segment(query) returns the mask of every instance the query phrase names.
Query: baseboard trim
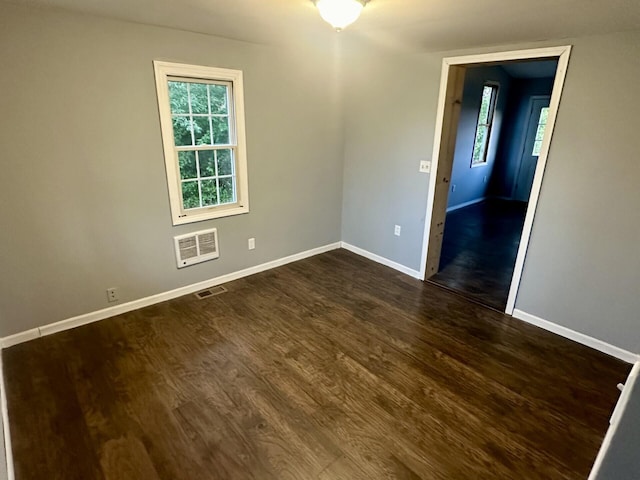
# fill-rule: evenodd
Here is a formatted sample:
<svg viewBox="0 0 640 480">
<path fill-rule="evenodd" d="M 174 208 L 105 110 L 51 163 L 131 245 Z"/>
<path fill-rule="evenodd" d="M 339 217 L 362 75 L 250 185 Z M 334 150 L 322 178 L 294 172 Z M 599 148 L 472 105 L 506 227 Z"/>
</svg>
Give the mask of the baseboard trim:
<svg viewBox="0 0 640 480">
<path fill-rule="evenodd" d="M 70 318 L 3 338 L 0 342 L 0 347 L 5 348 L 37 338 L 67 330 L 142 308 L 166 301 L 202 290 L 206 288 L 222 284 L 258 273 L 336 249 L 341 248 L 341 241 L 302 252 L 217 277 L 207 280 L 143 298 L 122 304 Z"/>
<path fill-rule="evenodd" d="M 32 329 L 17 333 L 0 339 L 0 349 L 6 348 L 22 343 L 41 337 L 40 329 L 37 328 Z"/>
<path fill-rule="evenodd" d="M 456 205 L 447 208 L 446 211 L 448 213 L 452 212 L 456 210 L 464 208 L 487 200 L 488 197 L 482 197 L 477 199 L 476 199 Z"/>
<path fill-rule="evenodd" d="M 6 395 L 6 388 L 4 378 L 4 373 L 2 359 L 0 354 L 0 407 L 2 418 L 3 430 L 2 434 L 4 439 L 4 451 L 7 480 L 15 480 L 14 465 L 13 460 L 11 439 L 8 412 L 8 407 Z"/>
<path fill-rule="evenodd" d="M 640 355 L 631 352 L 615 346 L 603 341 L 554 323 L 517 309 L 513 310 L 513 317 L 551 332 L 609 355 L 631 364 L 637 363 L 640 359 Z"/>
<path fill-rule="evenodd" d="M 408 275 L 421 280 L 420 272 L 378 255 L 352 245 L 345 242 L 341 242 L 341 247 L 356 254 L 378 263 L 389 267 Z"/>
</svg>

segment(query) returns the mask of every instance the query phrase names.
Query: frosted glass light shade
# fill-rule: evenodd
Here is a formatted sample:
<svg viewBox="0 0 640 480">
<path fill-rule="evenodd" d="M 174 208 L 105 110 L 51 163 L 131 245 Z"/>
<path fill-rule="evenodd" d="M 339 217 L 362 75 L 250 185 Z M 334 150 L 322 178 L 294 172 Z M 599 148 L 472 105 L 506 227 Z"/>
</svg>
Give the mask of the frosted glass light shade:
<svg viewBox="0 0 640 480">
<path fill-rule="evenodd" d="M 317 0 L 316 5 L 322 18 L 331 25 L 338 31 L 355 22 L 359 17 L 363 9 L 365 0 Z"/>
</svg>

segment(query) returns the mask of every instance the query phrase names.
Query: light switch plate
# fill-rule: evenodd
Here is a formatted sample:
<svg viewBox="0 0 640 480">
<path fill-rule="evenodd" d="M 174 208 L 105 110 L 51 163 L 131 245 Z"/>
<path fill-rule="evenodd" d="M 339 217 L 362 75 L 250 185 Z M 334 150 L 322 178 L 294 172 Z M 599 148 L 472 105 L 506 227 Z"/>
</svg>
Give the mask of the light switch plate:
<svg viewBox="0 0 640 480">
<path fill-rule="evenodd" d="M 427 160 L 422 160 L 420 161 L 419 172 L 424 173 L 430 173 L 431 169 L 431 162 Z"/>
</svg>

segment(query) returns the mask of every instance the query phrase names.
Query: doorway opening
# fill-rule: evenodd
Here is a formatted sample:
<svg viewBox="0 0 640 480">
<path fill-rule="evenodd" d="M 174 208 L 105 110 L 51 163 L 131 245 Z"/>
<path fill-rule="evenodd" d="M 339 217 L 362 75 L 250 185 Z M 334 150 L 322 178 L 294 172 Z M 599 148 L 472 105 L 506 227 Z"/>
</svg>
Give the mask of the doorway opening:
<svg viewBox="0 0 640 480">
<path fill-rule="evenodd" d="M 459 293 L 512 315 L 514 308 L 550 144 L 571 49 L 567 46 L 444 59 L 430 184 L 423 247 L 422 277 Z"/>
</svg>

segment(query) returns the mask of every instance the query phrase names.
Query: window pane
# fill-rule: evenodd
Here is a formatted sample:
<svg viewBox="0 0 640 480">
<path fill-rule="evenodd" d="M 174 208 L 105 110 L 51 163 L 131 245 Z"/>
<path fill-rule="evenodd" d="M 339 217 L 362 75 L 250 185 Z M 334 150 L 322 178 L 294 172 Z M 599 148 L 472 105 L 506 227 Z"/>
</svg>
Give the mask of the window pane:
<svg viewBox="0 0 640 480">
<path fill-rule="evenodd" d="M 534 142 L 533 153 L 532 151 L 532 156 L 539 156 L 541 151 L 542 141 L 535 140 L 537 141 Z"/>
<path fill-rule="evenodd" d="M 212 118 L 214 137 L 214 144 L 229 144 L 229 124 L 228 117 L 214 117 Z"/>
<path fill-rule="evenodd" d="M 220 203 L 232 203 L 236 201 L 235 188 L 235 177 L 224 177 L 217 181 L 220 186 Z"/>
<path fill-rule="evenodd" d="M 220 203 L 231 203 L 235 201 L 234 182 L 234 177 L 228 177 L 219 179 L 220 195 Z"/>
<path fill-rule="evenodd" d="M 209 85 L 211 112 L 213 114 L 228 114 L 227 101 L 227 93 L 228 87 L 221 85 Z"/>
<path fill-rule="evenodd" d="M 472 163 L 484 163 L 484 155 L 486 148 L 487 135 L 488 131 L 488 127 L 483 125 L 479 125 L 477 129 L 472 159 Z"/>
<path fill-rule="evenodd" d="M 232 160 L 232 152 L 229 148 L 224 150 L 218 150 L 217 153 L 218 171 L 218 175 L 233 175 Z"/>
<path fill-rule="evenodd" d="M 200 207 L 200 202 L 198 188 L 198 181 L 190 181 L 188 182 L 182 182 L 182 186 L 183 208 L 186 209 L 196 208 Z"/>
<path fill-rule="evenodd" d="M 548 120 L 549 107 L 545 107 L 541 109 L 541 111 L 540 118 L 538 123 L 541 124 L 546 124 Z"/>
<path fill-rule="evenodd" d="M 180 173 L 181 179 L 188 179 L 197 178 L 196 163 L 196 159 L 195 152 L 191 151 L 183 151 L 178 153 Z"/>
<path fill-rule="evenodd" d="M 488 123 L 490 109 L 493 90 L 493 88 L 489 86 L 484 86 L 483 91 L 480 111 L 479 116 L 479 123 L 484 124 Z"/>
<path fill-rule="evenodd" d="M 173 121 L 174 141 L 176 146 L 188 146 L 192 145 L 191 124 L 189 117 L 173 117 Z"/>
<path fill-rule="evenodd" d="M 190 94 L 191 108 L 193 114 L 209 114 L 208 104 L 207 85 L 198 83 L 190 83 L 189 86 L 190 90 Z"/>
<path fill-rule="evenodd" d="M 209 117 L 194 117 L 193 120 L 194 137 L 196 145 L 211 145 L 211 135 L 210 130 Z"/>
<path fill-rule="evenodd" d="M 188 101 L 188 96 L 187 83 L 182 82 L 168 81 L 168 87 L 170 100 L 171 114 L 189 114 Z"/>
<path fill-rule="evenodd" d="M 200 173 L 200 177 L 210 177 L 216 175 L 215 170 L 214 155 L 214 151 L 210 150 L 206 151 L 199 151 L 198 153 Z M 203 198 L 204 196 L 204 190 L 203 192 Z"/>
<path fill-rule="evenodd" d="M 210 206 L 218 204 L 217 189 L 215 180 L 202 180 L 201 183 L 203 206 Z"/>
<path fill-rule="evenodd" d="M 546 129 L 546 125 L 548 118 L 549 108 L 544 106 L 541 110 L 537 128 L 536 133 L 532 154 L 532 156 L 539 156 L 541 150 L 542 142 L 544 138 L 544 134 Z"/>
</svg>

